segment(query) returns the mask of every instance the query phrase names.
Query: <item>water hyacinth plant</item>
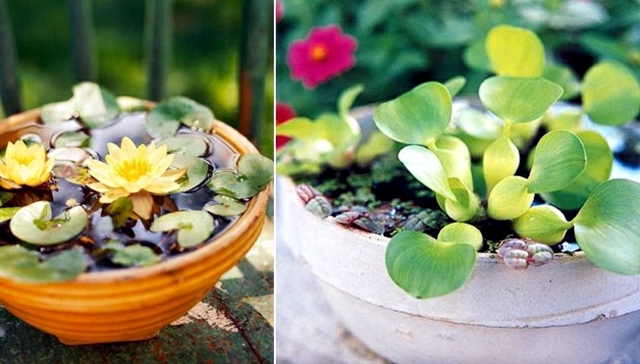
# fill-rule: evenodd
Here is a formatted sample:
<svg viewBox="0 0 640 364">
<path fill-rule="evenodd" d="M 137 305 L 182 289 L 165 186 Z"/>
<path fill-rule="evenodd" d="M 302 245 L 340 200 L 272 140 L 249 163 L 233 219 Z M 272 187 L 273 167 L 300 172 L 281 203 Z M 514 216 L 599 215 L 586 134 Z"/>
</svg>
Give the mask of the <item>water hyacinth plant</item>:
<svg viewBox="0 0 640 364">
<path fill-rule="evenodd" d="M 0 137 L 7 146 L 0 160 L 0 276 L 30 282 L 46 282 L 72 279 L 83 272 L 151 265 L 206 244 L 232 224 L 245 210 L 250 199 L 266 187 L 272 179 L 273 162 L 258 154 L 239 154 L 223 139 L 215 135 L 215 119 L 210 109 L 184 97 L 175 97 L 160 103 L 150 111 L 148 102 L 131 98 L 117 98 L 96 84 L 84 83 L 76 86 L 71 100 L 43 106 L 39 119 L 28 125 L 17 125 Z"/>
<path fill-rule="evenodd" d="M 484 80 L 479 87 L 478 99 L 452 100 L 466 82 L 461 76 L 444 83 L 428 82 L 374 108 L 373 119 L 380 132 L 403 145 L 397 157 L 411 175 L 435 194 L 437 205 L 447 216 L 449 222 L 432 235 L 413 230 L 409 224 L 393 233 L 386 252 L 386 264 L 389 275 L 397 285 L 415 297 L 426 298 L 445 295 L 461 287 L 472 274 L 478 251 L 491 252 L 515 269 L 548 263 L 559 250 L 558 244 L 565 241 L 576 242 L 589 260 L 599 267 L 620 274 L 640 274 L 640 184 L 624 179 L 609 180 L 613 162 L 613 154 L 606 140 L 597 132 L 583 127 L 586 118 L 600 125 L 618 126 L 634 119 L 640 110 L 640 87 L 634 74 L 619 63 L 603 61 L 591 67 L 580 82 L 568 68 L 545 60 L 544 46 L 535 33 L 525 29 L 504 25 L 493 28 L 487 35 L 483 54 L 478 62 L 486 61 L 495 75 Z M 501 241 L 494 241 L 485 235 L 487 226 L 505 227 Z M 276 130 L 294 138 L 289 144 L 292 149 L 297 138 L 284 124 Z M 557 103 L 581 96 L 581 107 Z"/>
</svg>

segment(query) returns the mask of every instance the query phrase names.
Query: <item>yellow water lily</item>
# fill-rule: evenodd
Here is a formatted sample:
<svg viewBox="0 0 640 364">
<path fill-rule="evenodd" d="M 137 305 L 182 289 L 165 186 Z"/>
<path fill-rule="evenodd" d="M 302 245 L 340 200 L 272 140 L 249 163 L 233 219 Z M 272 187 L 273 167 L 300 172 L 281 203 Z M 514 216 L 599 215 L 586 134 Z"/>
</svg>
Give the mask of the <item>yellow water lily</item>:
<svg viewBox="0 0 640 364">
<path fill-rule="evenodd" d="M 6 189 L 17 189 L 26 186 L 34 187 L 39 186 L 48 181 L 54 164 L 54 158 L 47 158 L 44 147 L 39 144 L 33 144 L 28 147 L 21 139 L 14 143 L 9 142 L 3 160 L 0 160 L 0 186 Z"/>
<path fill-rule="evenodd" d="M 152 216 L 153 199 L 151 195 L 166 195 L 180 186 L 176 181 L 185 174 L 186 169 L 169 169 L 174 158 L 175 154 L 167 154 L 167 145 L 157 147 L 153 142 L 148 145 L 141 145 L 137 147 L 130 138 L 124 136 L 119 147 L 111 142 L 107 145 L 109 153 L 105 158 L 106 163 L 96 160 L 91 160 L 87 163 L 90 175 L 98 181 L 87 185 L 92 189 L 103 194 L 100 199 L 101 203 L 108 204 L 120 198 L 129 196 L 132 202 L 134 212 L 143 219 L 148 219 Z"/>
</svg>

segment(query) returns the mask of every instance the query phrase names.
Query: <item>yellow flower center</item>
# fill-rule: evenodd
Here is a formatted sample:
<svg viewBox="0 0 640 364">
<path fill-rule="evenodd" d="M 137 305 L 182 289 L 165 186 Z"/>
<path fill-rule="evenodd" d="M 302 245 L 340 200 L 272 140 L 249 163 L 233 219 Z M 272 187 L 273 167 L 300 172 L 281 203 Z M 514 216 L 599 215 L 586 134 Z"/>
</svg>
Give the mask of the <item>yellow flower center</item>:
<svg viewBox="0 0 640 364">
<path fill-rule="evenodd" d="M 311 58 L 315 61 L 320 61 L 325 60 L 328 54 L 328 50 L 327 47 L 321 44 L 317 45 L 315 45 L 311 48 L 310 53 Z"/>
<path fill-rule="evenodd" d="M 125 179 L 131 182 L 138 181 L 142 177 L 146 175 L 151 171 L 151 167 L 148 160 L 138 159 L 140 158 L 136 158 L 128 160 L 124 160 L 120 168 L 117 168 L 117 173 L 121 175 Z"/>
</svg>

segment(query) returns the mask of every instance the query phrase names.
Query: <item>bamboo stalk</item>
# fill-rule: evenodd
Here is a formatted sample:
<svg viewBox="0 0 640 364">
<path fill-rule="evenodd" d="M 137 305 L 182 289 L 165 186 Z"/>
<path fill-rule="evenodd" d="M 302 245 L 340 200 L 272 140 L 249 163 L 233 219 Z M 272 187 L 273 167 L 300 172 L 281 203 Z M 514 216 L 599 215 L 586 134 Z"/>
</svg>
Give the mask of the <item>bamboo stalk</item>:
<svg viewBox="0 0 640 364">
<path fill-rule="evenodd" d="M 20 84 L 18 75 L 16 50 L 11 25 L 9 20 L 8 11 L 5 0 L 0 0 L 0 95 L 5 115 L 12 115 L 22 110 L 20 94 Z"/>
<path fill-rule="evenodd" d="M 154 101 L 158 101 L 162 99 L 166 96 L 166 90 L 168 74 L 172 32 L 171 31 L 171 0 L 147 0 L 146 5 L 146 17 L 145 24 L 148 74 L 148 98 Z"/>
</svg>

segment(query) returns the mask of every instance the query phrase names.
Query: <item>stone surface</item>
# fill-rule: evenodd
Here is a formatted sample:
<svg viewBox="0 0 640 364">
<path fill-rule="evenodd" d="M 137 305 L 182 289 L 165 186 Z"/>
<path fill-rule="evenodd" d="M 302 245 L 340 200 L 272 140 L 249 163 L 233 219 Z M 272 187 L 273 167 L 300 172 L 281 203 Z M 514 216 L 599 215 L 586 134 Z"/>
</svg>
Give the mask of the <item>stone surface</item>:
<svg viewBox="0 0 640 364">
<path fill-rule="evenodd" d="M 226 274 L 204 300 L 191 309 L 189 313 L 161 331 L 156 338 L 140 342 L 77 346 L 64 346 L 54 337 L 29 326 L 16 318 L 0 306 L 0 364 L 27 363 L 208 363 L 273 363 L 274 341 L 274 319 L 273 300 L 274 272 L 274 223 L 269 219 L 266 223 L 262 234 L 252 249 L 240 263 Z"/>
</svg>

